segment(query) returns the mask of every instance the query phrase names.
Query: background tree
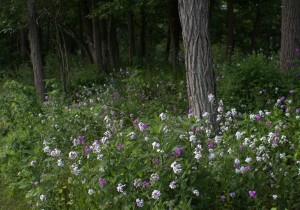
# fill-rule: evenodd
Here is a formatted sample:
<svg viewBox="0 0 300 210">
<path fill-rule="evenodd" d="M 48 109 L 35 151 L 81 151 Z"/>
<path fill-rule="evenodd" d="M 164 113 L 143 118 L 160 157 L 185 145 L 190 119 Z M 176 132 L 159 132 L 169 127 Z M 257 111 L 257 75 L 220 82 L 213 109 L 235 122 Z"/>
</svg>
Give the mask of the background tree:
<svg viewBox="0 0 300 210">
<path fill-rule="evenodd" d="M 280 61 L 280 65 L 282 70 L 285 71 L 290 71 L 293 65 L 292 65 L 295 58 L 296 53 L 297 49 L 299 52 L 300 46 L 300 1 L 298 0 L 283 0 L 282 3 L 282 11 L 281 34 L 281 40 Z"/>
<path fill-rule="evenodd" d="M 35 85 L 39 98 L 40 102 L 43 102 L 45 99 L 45 95 L 44 78 L 43 67 L 41 50 L 40 39 L 39 31 L 37 21 L 37 17 L 34 5 L 34 0 L 29 0 L 27 1 L 28 5 L 28 18 L 29 38 L 31 54 L 31 59 L 33 68 Z"/>
<path fill-rule="evenodd" d="M 211 51 L 211 47 L 209 29 L 209 16 L 210 0 L 205 0 L 201 1 L 195 0 L 187 1 L 183 0 L 179 0 L 179 11 L 182 28 L 183 41 L 185 52 L 185 61 L 187 73 L 187 83 L 189 100 L 189 104 L 193 115 L 201 118 L 209 112 L 210 120 L 215 132 L 217 128 L 216 119 L 216 108 L 209 100 L 209 94 L 216 96 L 216 90 L 214 72 Z"/>
</svg>

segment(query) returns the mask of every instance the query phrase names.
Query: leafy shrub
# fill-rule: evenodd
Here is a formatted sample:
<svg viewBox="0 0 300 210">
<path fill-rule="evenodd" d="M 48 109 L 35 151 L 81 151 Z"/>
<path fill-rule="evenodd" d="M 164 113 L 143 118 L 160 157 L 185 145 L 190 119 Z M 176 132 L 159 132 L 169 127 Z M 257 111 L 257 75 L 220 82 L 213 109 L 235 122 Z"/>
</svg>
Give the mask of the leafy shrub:
<svg viewBox="0 0 300 210">
<path fill-rule="evenodd" d="M 219 96 L 228 104 L 233 107 L 240 107 L 242 104 L 241 110 L 250 111 L 250 110 L 259 109 L 273 104 L 276 98 L 279 97 L 285 84 L 283 82 L 283 76 L 280 72 L 277 64 L 275 60 L 267 59 L 261 54 L 253 54 L 243 58 L 238 55 L 234 55 L 232 62 L 217 68 L 220 75 L 218 85 Z"/>
</svg>

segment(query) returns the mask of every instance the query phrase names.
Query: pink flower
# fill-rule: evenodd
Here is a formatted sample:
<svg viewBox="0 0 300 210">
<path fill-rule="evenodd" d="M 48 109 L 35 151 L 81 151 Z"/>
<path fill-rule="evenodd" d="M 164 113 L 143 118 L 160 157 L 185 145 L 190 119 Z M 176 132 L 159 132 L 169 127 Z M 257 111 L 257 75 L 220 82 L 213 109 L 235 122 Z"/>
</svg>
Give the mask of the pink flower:
<svg viewBox="0 0 300 210">
<path fill-rule="evenodd" d="M 256 197 L 256 191 L 249 191 L 249 195 L 251 199 Z"/>
</svg>

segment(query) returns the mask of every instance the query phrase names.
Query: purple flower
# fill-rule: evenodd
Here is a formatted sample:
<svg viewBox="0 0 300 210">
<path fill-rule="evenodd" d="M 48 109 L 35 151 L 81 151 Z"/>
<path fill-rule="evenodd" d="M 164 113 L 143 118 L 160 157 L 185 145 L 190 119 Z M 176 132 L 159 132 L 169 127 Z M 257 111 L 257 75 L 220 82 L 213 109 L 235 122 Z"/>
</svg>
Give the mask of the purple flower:
<svg viewBox="0 0 300 210">
<path fill-rule="evenodd" d="M 234 193 L 236 192 L 232 192 L 228 194 L 231 196 L 229 197 L 234 198 L 236 194 Z"/>
<path fill-rule="evenodd" d="M 256 197 L 256 191 L 249 191 L 249 196 L 251 199 Z"/>
<path fill-rule="evenodd" d="M 265 125 L 268 129 L 269 128 L 271 124 L 270 122 L 266 122 Z"/>
<path fill-rule="evenodd" d="M 258 114 L 255 116 L 255 118 L 257 121 L 261 121 L 262 119 L 262 115 Z"/>
<path fill-rule="evenodd" d="M 147 181 L 144 181 L 143 183 L 143 187 L 146 188 L 151 184 Z"/>
<path fill-rule="evenodd" d="M 135 119 L 133 123 L 134 125 L 135 126 L 139 126 L 137 125 L 141 122 L 137 119 Z"/>
<path fill-rule="evenodd" d="M 297 108 L 296 109 L 296 113 L 300 113 L 300 107 L 299 107 Z"/>
<path fill-rule="evenodd" d="M 117 148 L 119 150 L 122 148 L 124 148 L 124 144 L 118 143 Z"/>
<path fill-rule="evenodd" d="M 84 150 L 85 153 L 88 153 L 91 149 L 91 147 L 90 146 L 86 146 Z"/>
<path fill-rule="evenodd" d="M 221 201 L 225 201 L 226 198 L 225 195 L 221 195 L 220 197 Z"/>
<path fill-rule="evenodd" d="M 291 94 L 295 93 L 295 90 L 293 89 L 288 92 Z"/>
<path fill-rule="evenodd" d="M 285 96 L 282 96 L 280 99 L 281 103 L 282 102 L 285 100 Z"/>
<path fill-rule="evenodd" d="M 180 155 L 184 150 L 184 148 L 182 147 L 177 147 L 175 150 L 175 154 L 178 155 Z"/>
<path fill-rule="evenodd" d="M 106 184 L 106 180 L 104 178 L 100 178 L 99 181 L 100 186 L 104 186 Z"/>
<path fill-rule="evenodd" d="M 139 207 L 143 207 L 143 199 L 136 199 L 136 205 Z"/>
<path fill-rule="evenodd" d="M 130 114 L 130 118 L 133 118 L 134 116 L 134 114 Z"/>
<path fill-rule="evenodd" d="M 80 144 L 85 145 L 85 137 L 83 136 L 78 136 L 77 139 L 79 140 Z"/>
<path fill-rule="evenodd" d="M 245 172 L 251 171 L 251 167 L 250 166 L 246 166 L 244 169 Z"/>
</svg>

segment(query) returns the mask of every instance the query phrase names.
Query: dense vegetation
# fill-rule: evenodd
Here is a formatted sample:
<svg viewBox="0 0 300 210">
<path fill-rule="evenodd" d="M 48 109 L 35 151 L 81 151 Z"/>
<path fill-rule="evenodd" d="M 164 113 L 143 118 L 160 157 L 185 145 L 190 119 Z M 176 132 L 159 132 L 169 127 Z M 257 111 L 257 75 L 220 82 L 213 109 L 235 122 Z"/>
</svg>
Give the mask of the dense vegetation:
<svg viewBox="0 0 300 210">
<path fill-rule="evenodd" d="M 138 68 L 121 69 L 99 84 L 94 84 L 83 77 L 74 77 L 72 92 L 63 103 L 59 86 L 55 80 L 47 80 L 48 93 L 47 100 L 43 105 L 37 103 L 33 88 L 10 79 L 1 86 L 1 184 L 5 190 L 1 203 L 4 209 L 132 209 L 142 206 L 146 209 L 262 209 L 279 208 L 296 209 L 300 207 L 299 192 L 300 177 L 299 140 L 300 117 L 299 100 L 299 77 L 284 75 L 279 71 L 275 60 L 265 59 L 264 55 L 253 55 L 245 57 L 236 56 L 231 63 L 217 65 L 219 96 L 218 120 L 221 130 L 220 135 L 212 136 L 206 121 L 189 117 L 185 85 L 184 81 L 162 67 L 147 70 Z M 93 78 L 93 74 L 86 77 Z"/>
</svg>

